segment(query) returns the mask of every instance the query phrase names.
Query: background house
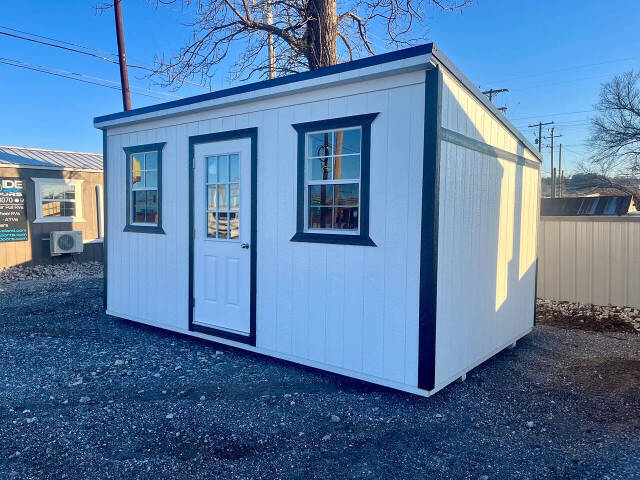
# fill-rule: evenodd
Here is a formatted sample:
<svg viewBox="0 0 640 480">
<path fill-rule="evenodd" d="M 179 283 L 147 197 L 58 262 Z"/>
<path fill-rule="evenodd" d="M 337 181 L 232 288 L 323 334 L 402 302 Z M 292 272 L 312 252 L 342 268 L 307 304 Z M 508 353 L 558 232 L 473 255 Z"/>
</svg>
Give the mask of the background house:
<svg viewBox="0 0 640 480">
<path fill-rule="evenodd" d="M 102 155 L 98 154 L 18 147 L 0 146 L 0 268 L 26 264 L 54 263 L 76 261 L 102 260 L 102 181 Z M 82 252 L 51 256 L 50 235 L 52 231 L 82 231 Z"/>
</svg>

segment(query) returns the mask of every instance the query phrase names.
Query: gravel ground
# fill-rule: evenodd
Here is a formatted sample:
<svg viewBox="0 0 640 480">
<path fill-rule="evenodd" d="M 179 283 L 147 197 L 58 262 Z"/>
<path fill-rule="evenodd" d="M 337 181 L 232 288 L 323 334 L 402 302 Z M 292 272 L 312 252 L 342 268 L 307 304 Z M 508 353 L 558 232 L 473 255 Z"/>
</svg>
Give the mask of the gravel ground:
<svg viewBox="0 0 640 480">
<path fill-rule="evenodd" d="M 472 371 L 465 382 L 457 382 L 427 399 L 112 318 L 102 313 L 102 280 L 96 276 L 80 279 L 28 280 L 0 287 L 0 479 L 413 479 L 640 479 L 640 338 L 637 334 L 588 332 L 541 325 L 519 343 Z"/>
</svg>

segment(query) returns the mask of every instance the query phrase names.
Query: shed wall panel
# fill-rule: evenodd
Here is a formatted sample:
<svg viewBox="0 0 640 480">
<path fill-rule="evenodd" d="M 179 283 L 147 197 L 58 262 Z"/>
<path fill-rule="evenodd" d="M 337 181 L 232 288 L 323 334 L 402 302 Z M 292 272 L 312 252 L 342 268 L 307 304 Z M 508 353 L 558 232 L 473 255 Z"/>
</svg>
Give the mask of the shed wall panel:
<svg viewBox="0 0 640 480">
<path fill-rule="evenodd" d="M 373 379 L 377 378 L 416 387 L 417 381 L 418 294 L 424 103 L 424 73 L 402 75 L 306 93 L 122 127 L 108 131 L 109 193 L 109 312 L 167 328 L 184 331 L 188 322 L 188 136 L 249 127 L 258 127 L 257 247 L 257 350 L 312 361 Z M 297 134 L 290 124 L 380 111 L 372 126 L 371 165 L 370 235 L 377 247 L 347 246 L 289 242 L 295 232 Z M 163 236 L 125 232 L 125 157 L 123 147 L 156 142 L 166 142 L 163 158 Z"/>
</svg>

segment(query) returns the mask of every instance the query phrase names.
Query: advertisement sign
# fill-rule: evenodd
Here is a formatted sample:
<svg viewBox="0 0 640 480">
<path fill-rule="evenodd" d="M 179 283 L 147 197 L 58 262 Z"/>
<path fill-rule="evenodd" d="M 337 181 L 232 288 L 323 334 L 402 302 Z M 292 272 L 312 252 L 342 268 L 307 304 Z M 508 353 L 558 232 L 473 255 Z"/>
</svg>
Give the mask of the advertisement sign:
<svg viewBox="0 0 640 480">
<path fill-rule="evenodd" d="M 24 179 L 16 178 L 6 178 L 0 177 L 0 242 L 7 242 L 28 241 L 28 224 L 25 201 L 26 191 Z"/>
</svg>

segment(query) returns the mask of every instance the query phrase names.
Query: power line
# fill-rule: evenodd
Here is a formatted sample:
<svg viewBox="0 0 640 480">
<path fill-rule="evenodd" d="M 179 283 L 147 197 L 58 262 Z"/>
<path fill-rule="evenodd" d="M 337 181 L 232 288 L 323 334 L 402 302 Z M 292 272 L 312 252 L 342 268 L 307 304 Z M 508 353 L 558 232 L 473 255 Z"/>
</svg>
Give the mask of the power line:
<svg viewBox="0 0 640 480">
<path fill-rule="evenodd" d="M 522 120 L 534 118 L 554 116 L 559 116 L 576 114 L 581 113 L 588 113 L 596 111 L 593 109 L 589 110 L 563 112 L 543 114 L 530 115 L 521 117 L 512 118 L 512 120 Z"/>
<path fill-rule="evenodd" d="M 14 33 L 0 31 L 0 35 L 9 37 L 59 49 L 88 56 L 114 64 L 119 65 L 118 60 L 104 56 L 107 55 L 117 57 L 116 54 L 96 49 L 83 45 L 73 43 L 20 30 L 14 29 L 0 25 L 0 28 L 20 33 L 34 37 L 50 40 L 50 42 L 39 40 Z M 128 67 L 143 70 L 155 74 L 167 76 L 157 72 L 152 68 L 141 65 L 128 63 Z M 179 79 L 185 83 L 211 91 L 208 87 L 183 79 Z M 67 47 L 63 44 L 70 45 L 77 48 Z M 103 53 L 103 55 L 91 52 L 91 51 Z"/>
<path fill-rule="evenodd" d="M 39 65 L 35 65 L 7 58 L 0 57 L 0 63 L 10 66 L 21 68 L 64 78 L 117 90 L 120 90 L 120 87 L 116 85 L 110 85 L 99 82 L 116 83 L 114 81 L 98 77 L 95 77 L 79 73 L 67 71 Z M 132 92 L 140 95 L 167 101 L 167 97 L 158 96 L 159 94 L 178 98 L 184 98 L 177 95 L 161 92 L 157 92 L 141 87 L 134 87 L 137 91 Z M 144 93 L 138 90 L 142 90 L 151 93 Z"/>
<path fill-rule="evenodd" d="M 578 65 L 551 70 L 547 70 L 543 73 L 522 75 L 505 78 L 504 79 L 492 82 L 493 83 L 497 83 L 519 79 L 528 78 L 532 78 L 555 74 L 555 73 L 565 71 L 572 71 L 578 68 L 584 68 L 594 66 L 598 66 L 606 64 L 621 62 L 625 61 L 636 60 L 640 57 L 626 57 L 628 58 L 616 59 L 594 63 Z"/>
</svg>

